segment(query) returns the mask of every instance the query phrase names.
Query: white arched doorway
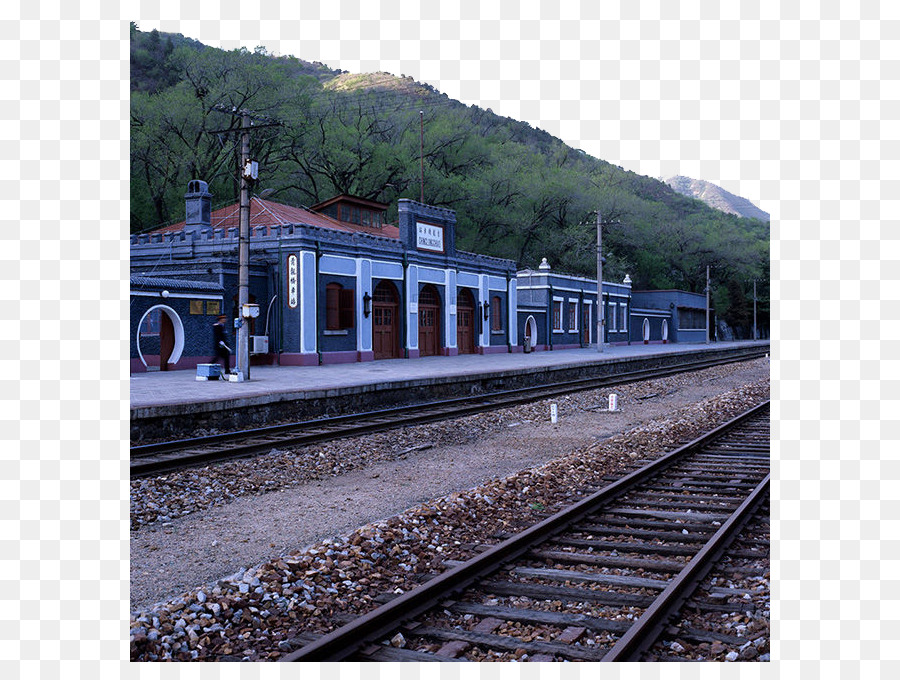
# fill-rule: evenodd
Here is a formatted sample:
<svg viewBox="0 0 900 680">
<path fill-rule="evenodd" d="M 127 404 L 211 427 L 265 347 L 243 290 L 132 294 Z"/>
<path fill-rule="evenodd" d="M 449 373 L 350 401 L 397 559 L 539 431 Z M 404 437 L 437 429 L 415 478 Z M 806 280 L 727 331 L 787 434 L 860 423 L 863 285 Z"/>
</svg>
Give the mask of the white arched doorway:
<svg viewBox="0 0 900 680">
<path fill-rule="evenodd" d="M 144 325 L 145 320 L 152 313 L 158 313 L 165 314 L 171 323 L 173 338 L 173 342 L 170 355 L 165 359 L 167 364 L 176 364 L 180 359 L 184 349 L 184 328 L 179 316 L 175 310 L 165 305 L 155 305 L 147 310 L 142 316 L 137 327 L 136 345 L 139 357 L 146 369 L 148 364 L 143 354 L 141 343 L 142 334 L 141 330 Z M 164 370 L 163 366 L 159 368 Z"/>
<path fill-rule="evenodd" d="M 664 344 L 667 343 L 668 337 L 668 323 L 666 319 L 662 319 L 661 330 L 662 340 Z"/>
<path fill-rule="evenodd" d="M 650 323 L 648 318 L 644 318 L 642 324 L 642 336 L 644 344 L 648 344 L 650 337 Z"/>
<path fill-rule="evenodd" d="M 532 350 L 536 347 L 538 337 L 537 330 L 537 325 L 533 316 L 528 316 L 525 323 L 524 334 L 524 340 Z"/>
</svg>

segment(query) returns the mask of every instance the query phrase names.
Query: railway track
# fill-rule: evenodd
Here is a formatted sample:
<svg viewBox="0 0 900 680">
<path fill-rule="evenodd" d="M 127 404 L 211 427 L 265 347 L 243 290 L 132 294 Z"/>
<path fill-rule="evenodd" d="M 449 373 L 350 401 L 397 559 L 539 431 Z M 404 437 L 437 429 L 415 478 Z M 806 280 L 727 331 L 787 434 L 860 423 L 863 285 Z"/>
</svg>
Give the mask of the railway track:
<svg viewBox="0 0 900 680">
<path fill-rule="evenodd" d="M 611 661 L 640 660 L 725 552 L 745 524 L 765 507 L 769 486 L 769 408 L 768 401 L 690 443 L 608 485 L 591 496 L 449 570 L 333 632 L 285 656 L 283 661 L 443 661 L 484 660 L 508 653 L 532 661 Z M 693 600 L 692 607 L 716 606 Z"/>
<path fill-rule="evenodd" d="M 414 405 L 284 424 L 195 438 L 135 446 L 130 449 L 130 473 L 132 478 L 165 473 L 183 468 L 252 455 L 285 446 L 297 446 L 474 414 L 570 393 L 695 371 L 723 364 L 756 359 L 766 354 L 767 348 L 761 348 L 758 354 L 746 355 L 736 358 L 703 359 L 660 369 L 648 369 L 560 383 L 502 391 L 474 397 L 456 398 Z"/>
</svg>

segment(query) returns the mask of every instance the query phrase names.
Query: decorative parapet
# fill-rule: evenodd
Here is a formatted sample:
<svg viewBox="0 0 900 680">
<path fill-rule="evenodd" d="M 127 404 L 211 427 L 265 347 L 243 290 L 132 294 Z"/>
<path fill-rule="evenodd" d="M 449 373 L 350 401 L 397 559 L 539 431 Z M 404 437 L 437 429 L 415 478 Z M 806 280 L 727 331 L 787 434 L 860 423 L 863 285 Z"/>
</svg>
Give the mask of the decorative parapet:
<svg viewBox="0 0 900 680">
<path fill-rule="evenodd" d="M 511 274 L 515 273 L 515 262 L 511 260 L 507 259 L 461 251 L 457 251 L 457 259 L 460 264 L 470 264 L 483 267 L 491 267 L 499 270 L 505 273 L 507 272 Z"/>
<path fill-rule="evenodd" d="M 402 252 L 402 245 L 398 239 L 356 232 L 348 232 L 301 224 L 297 225 L 278 225 L 254 227 L 251 234 L 250 245 L 252 251 L 271 250 L 281 247 L 290 247 L 314 248 L 316 243 L 352 249 L 366 248 L 376 252 Z M 133 255 L 148 256 L 170 253 L 174 257 L 189 255 L 197 256 L 226 248 L 236 248 L 239 242 L 239 228 L 191 229 L 151 234 L 136 234 L 129 237 Z"/>
<path fill-rule="evenodd" d="M 597 279 L 557 271 L 537 270 L 526 269 L 516 272 L 516 276 L 519 281 L 519 290 L 523 291 L 532 288 L 545 288 L 551 285 L 556 288 L 570 288 L 581 289 L 586 296 L 596 296 Z M 603 289 L 604 295 L 609 294 L 630 297 L 631 293 L 631 285 L 622 283 L 603 281 Z"/>
</svg>

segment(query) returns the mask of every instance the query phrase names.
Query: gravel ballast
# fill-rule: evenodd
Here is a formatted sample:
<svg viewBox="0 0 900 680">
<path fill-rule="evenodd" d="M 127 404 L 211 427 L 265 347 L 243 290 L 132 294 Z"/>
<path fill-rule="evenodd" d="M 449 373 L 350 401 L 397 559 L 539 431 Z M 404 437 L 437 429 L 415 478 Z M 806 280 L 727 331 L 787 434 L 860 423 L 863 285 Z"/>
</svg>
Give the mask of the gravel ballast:
<svg viewBox="0 0 900 680">
<path fill-rule="evenodd" d="M 296 635 L 333 629 L 346 618 L 374 608 L 376 595 L 411 589 L 425 573 L 439 573 L 445 560 L 469 559 L 472 545 L 498 542 L 501 534 L 516 531 L 575 501 L 607 475 L 640 458 L 654 457 L 769 397 L 767 358 L 698 372 L 557 398 L 559 421 L 551 425 L 548 402 L 298 449 L 132 482 L 131 591 L 132 660 L 275 660 L 297 646 Z M 618 394 L 619 412 L 606 411 L 610 392 Z"/>
</svg>

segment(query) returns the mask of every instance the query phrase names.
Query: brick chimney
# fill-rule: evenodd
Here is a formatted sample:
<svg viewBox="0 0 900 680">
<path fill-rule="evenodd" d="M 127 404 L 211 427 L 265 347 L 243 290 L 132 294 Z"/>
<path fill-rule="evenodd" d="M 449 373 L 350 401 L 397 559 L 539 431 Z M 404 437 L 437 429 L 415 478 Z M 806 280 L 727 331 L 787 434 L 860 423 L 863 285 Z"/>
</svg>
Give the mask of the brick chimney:
<svg viewBox="0 0 900 680">
<path fill-rule="evenodd" d="M 208 190 L 208 184 L 201 180 L 193 180 L 189 182 L 188 191 L 185 195 L 186 207 L 186 213 L 185 230 L 209 228 L 211 225 L 211 201 L 212 195 Z"/>
</svg>

